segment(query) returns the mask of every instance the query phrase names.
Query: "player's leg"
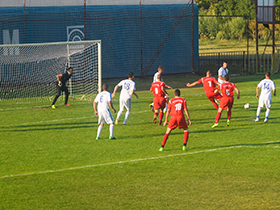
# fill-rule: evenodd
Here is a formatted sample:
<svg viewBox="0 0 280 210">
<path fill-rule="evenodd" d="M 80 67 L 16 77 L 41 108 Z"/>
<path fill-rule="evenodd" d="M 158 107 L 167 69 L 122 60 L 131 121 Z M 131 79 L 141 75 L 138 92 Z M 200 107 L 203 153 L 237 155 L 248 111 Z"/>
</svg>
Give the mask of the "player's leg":
<svg viewBox="0 0 280 210">
<path fill-rule="evenodd" d="M 163 151 L 164 149 L 164 147 L 169 136 L 171 132 L 171 129 L 168 127 L 162 141 L 161 148 L 160 147 L 159 151 Z"/>
<path fill-rule="evenodd" d="M 102 114 L 103 113 L 98 113 L 99 117 L 98 122 L 99 126 L 97 130 L 97 135 L 96 140 L 100 139 L 100 135 L 104 125 L 104 118 Z"/>
<path fill-rule="evenodd" d="M 159 109 L 155 109 L 153 121 L 154 124 L 156 124 L 157 117 L 159 113 Z"/>
<path fill-rule="evenodd" d="M 227 126 L 231 125 L 230 124 L 231 114 L 232 114 L 231 110 L 233 106 L 234 101 L 233 97 L 229 102 L 228 104 L 227 113 Z"/>
<path fill-rule="evenodd" d="M 56 108 L 55 107 L 54 105 L 61 94 L 61 86 L 60 88 L 57 84 L 56 87 L 57 94 L 54 99 L 52 104 L 51 105 L 52 108 Z"/>
<path fill-rule="evenodd" d="M 63 90 L 65 93 L 65 104 L 66 106 L 70 106 L 68 103 L 68 99 L 70 94 L 67 87 L 65 86 L 64 85 Z"/>
<path fill-rule="evenodd" d="M 120 98 L 119 101 L 119 112 L 117 113 L 117 117 L 115 121 L 115 124 L 118 125 L 118 123 L 120 116 L 121 116 L 124 109 L 124 102 L 122 98 Z"/>
<path fill-rule="evenodd" d="M 160 147 L 159 151 L 163 151 L 164 149 L 164 147 L 169 136 L 172 130 L 176 128 L 178 125 L 177 120 L 176 122 L 176 117 L 171 117 L 169 121 L 169 123 L 165 134 L 162 141 L 161 148 Z"/>
<path fill-rule="evenodd" d="M 126 112 L 125 117 L 123 123 L 125 125 L 127 125 L 127 123 L 126 123 L 128 119 L 130 114 L 131 104 L 131 99 L 128 99 L 125 103 L 124 105 L 127 111 Z"/>
<path fill-rule="evenodd" d="M 262 106 L 263 108 L 264 103 L 262 98 L 259 98 L 259 102 L 258 107 L 256 113 L 256 117 L 255 121 L 258 122 L 259 121 L 259 117 L 261 112 Z"/>
<path fill-rule="evenodd" d="M 164 113 L 163 109 L 159 109 L 159 125 L 163 124 L 162 123 L 162 121 L 164 114 Z"/>
<path fill-rule="evenodd" d="M 109 134 L 110 132 L 109 136 L 109 139 L 115 139 L 114 135 L 113 137 L 114 127 L 114 122 L 113 117 L 110 111 L 109 110 L 105 110 L 103 114 L 104 114 L 104 120 L 105 120 L 108 125 L 109 123 Z"/>
<path fill-rule="evenodd" d="M 187 150 L 187 144 L 189 136 L 189 130 L 188 129 L 184 129 L 184 141 L 182 150 Z"/>
<path fill-rule="evenodd" d="M 109 139 L 117 139 L 113 136 L 114 128 L 114 123 L 111 123 L 109 127 L 109 132 L 110 134 Z"/>
<path fill-rule="evenodd" d="M 268 118 L 270 114 L 270 110 L 271 102 L 270 100 L 266 100 L 265 105 L 266 106 L 266 110 L 264 122 L 268 122 Z"/>
<path fill-rule="evenodd" d="M 220 106 L 216 115 L 215 122 L 214 126 L 213 124 L 212 127 L 213 128 L 214 128 L 218 126 L 219 124 L 219 120 L 221 116 L 221 114 L 223 110 Z"/>
<path fill-rule="evenodd" d="M 212 103 L 214 107 L 218 110 L 219 107 L 218 104 L 213 97 L 208 97 L 208 98 Z"/>
<path fill-rule="evenodd" d="M 149 106 L 152 112 L 154 112 L 154 103 L 152 102 Z"/>
</svg>

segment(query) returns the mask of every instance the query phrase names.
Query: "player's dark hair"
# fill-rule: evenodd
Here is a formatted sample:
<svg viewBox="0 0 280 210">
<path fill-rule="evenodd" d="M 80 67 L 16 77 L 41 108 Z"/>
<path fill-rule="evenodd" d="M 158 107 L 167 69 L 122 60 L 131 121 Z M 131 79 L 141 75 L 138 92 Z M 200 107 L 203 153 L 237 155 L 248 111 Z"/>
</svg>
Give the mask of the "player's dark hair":
<svg viewBox="0 0 280 210">
<path fill-rule="evenodd" d="M 102 89 L 107 91 L 109 86 L 107 85 L 109 84 L 103 84 Z"/>
<path fill-rule="evenodd" d="M 227 75 L 224 76 L 225 81 L 229 81 L 229 76 Z"/>
<path fill-rule="evenodd" d="M 268 70 L 265 75 L 268 77 L 270 77 L 271 74 Z"/>
<path fill-rule="evenodd" d="M 71 67 L 67 68 L 67 71 L 71 71 L 69 72 L 73 73 L 73 69 L 74 68 Z"/>
<path fill-rule="evenodd" d="M 128 74 L 128 78 L 132 78 L 134 75 L 134 73 L 133 72 L 129 72 Z"/>
<path fill-rule="evenodd" d="M 164 70 L 164 67 L 162 66 L 157 67 L 162 70 Z"/>
<path fill-rule="evenodd" d="M 227 61 L 223 61 L 222 65 L 223 63 L 227 63 Z"/>
<path fill-rule="evenodd" d="M 174 93 L 175 96 L 180 96 L 180 90 L 178 89 L 176 89 Z"/>
</svg>

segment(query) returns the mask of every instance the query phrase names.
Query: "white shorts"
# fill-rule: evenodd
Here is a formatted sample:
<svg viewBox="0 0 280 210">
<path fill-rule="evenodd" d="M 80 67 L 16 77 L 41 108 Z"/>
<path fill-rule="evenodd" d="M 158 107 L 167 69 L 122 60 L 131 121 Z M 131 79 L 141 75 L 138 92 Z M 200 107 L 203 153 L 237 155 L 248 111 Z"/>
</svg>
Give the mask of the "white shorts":
<svg viewBox="0 0 280 210">
<path fill-rule="evenodd" d="M 271 100 L 270 100 L 267 98 L 259 98 L 259 102 L 258 106 L 262 108 L 265 104 L 265 107 L 270 109 L 271 105 Z"/>
<path fill-rule="evenodd" d="M 101 110 L 103 111 L 98 111 L 99 118 L 98 120 L 98 124 L 104 123 L 104 120 L 107 124 L 111 124 L 115 122 L 114 121 L 111 113 L 110 110 Z"/>
<path fill-rule="evenodd" d="M 124 106 L 126 109 L 126 110 L 130 111 L 131 107 L 131 98 L 125 99 L 120 98 L 119 105 L 119 109 L 122 110 L 123 110 Z"/>
</svg>

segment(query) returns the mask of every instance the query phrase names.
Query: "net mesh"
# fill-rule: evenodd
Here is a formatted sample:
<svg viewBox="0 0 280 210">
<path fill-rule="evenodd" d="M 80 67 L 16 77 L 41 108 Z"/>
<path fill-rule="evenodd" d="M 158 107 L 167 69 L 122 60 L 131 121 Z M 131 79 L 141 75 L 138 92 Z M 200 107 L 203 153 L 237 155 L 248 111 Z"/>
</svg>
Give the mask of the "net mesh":
<svg viewBox="0 0 280 210">
<path fill-rule="evenodd" d="M 56 84 L 57 82 L 56 75 L 64 73 L 69 66 L 73 67 L 73 75 L 67 86 L 70 92 L 70 97 L 77 99 L 87 100 L 92 98 L 94 93 L 98 93 L 98 42 L 82 42 L 66 43 L 50 43 L 27 45 L 29 44 L 12 46 L 0 46 L 0 95 L 1 103 L 9 101 L 19 101 L 38 102 L 51 101 L 56 94 Z M 63 100 L 61 96 L 59 100 Z"/>
</svg>

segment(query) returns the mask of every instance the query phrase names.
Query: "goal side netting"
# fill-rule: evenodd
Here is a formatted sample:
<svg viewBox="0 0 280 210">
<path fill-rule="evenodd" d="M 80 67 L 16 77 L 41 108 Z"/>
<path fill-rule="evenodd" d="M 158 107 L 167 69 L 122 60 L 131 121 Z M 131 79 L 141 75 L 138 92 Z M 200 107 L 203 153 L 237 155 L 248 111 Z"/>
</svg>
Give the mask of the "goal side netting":
<svg viewBox="0 0 280 210">
<path fill-rule="evenodd" d="M 96 41 L 61 42 L 53 43 L 28 44 L 10 45 L 0 45 L 0 103 L 11 102 L 41 102 L 52 101 L 56 94 L 56 86 L 57 80 L 56 75 L 65 73 L 68 67 L 73 67 L 73 74 L 67 85 L 71 98 L 79 100 L 91 100 L 101 89 L 101 41 Z M 58 99 L 63 100 L 63 96 Z"/>
</svg>

